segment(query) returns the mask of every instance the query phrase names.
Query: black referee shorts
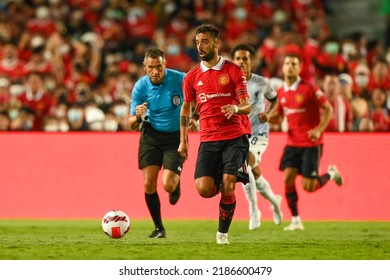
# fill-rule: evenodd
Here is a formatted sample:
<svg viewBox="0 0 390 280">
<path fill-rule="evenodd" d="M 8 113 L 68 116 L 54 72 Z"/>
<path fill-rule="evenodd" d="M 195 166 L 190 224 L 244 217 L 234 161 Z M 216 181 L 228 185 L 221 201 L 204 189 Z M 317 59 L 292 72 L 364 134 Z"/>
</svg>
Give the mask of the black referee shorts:
<svg viewBox="0 0 390 280">
<path fill-rule="evenodd" d="M 147 166 L 156 165 L 160 167 L 164 166 L 164 169 L 170 170 L 179 175 L 181 174 L 183 166 L 184 159 L 177 150 L 179 146 L 180 142 L 180 131 L 170 133 L 162 132 L 155 130 L 149 123 L 144 123 L 141 134 L 138 153 L 138 168 L 142 169 Z"/>
</svg>

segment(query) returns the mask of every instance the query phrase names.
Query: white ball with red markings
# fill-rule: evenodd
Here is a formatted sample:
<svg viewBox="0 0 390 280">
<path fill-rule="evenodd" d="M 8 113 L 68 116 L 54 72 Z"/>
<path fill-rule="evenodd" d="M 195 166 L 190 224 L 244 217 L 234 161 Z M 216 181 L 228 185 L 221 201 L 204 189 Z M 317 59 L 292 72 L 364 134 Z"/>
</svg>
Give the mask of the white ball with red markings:
<svg viewBox="0 0 390 280">
<path fill-rule="evenodd" d="M 102 228 L 106 235 L 112 238 L 121 238 L 129 232 L 131 223 L 128 215 L 122 211 L 118 210 L 113 210 L 108 212 L 107 212 L 104 216 L 102 220 Z"/>
</svg>

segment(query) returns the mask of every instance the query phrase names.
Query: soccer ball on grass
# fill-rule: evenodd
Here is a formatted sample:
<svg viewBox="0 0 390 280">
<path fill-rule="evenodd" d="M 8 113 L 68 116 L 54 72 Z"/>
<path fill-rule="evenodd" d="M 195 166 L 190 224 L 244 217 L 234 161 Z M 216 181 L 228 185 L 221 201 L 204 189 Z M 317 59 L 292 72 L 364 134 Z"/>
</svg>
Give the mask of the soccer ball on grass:
<svg viewBox="0 0 390 280">
<path fill-rule="evenodd" d="M 102 220 L 102 228 L 106 235 L 112 238 L 121 238 L 128 233 L 131 224 L 128 215 L 122 211 L 118 210 L 113 210 L 108 212 L 104 215 L 104 216 Z"/>
</svg>

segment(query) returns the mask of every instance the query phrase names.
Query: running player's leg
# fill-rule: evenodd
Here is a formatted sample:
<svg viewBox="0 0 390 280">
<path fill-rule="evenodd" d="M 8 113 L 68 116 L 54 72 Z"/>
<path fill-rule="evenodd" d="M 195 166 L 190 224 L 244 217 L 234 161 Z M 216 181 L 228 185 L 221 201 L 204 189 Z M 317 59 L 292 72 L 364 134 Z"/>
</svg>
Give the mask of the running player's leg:
<svg viewBox="0 0 390 280">
<path fill-rule="evenodd" d="M 138 158 L 138 167 L 142 170 L 144 186 L 145 199 L 148 209 L 153 221 L 155 226 L 155 230 L 151 233 L 150 238 L 161 238 L 165 237 L 165 230 L 162 222 L 161 211 L 161 206 L 159 196 L 157 190 L 157 184 L 158 174 L 160 170 L 162 165 L 163 155 L 161 149 L 157 146 L 153 144 L 154 142 L 153 137 L 149 137 L 146 141 L 144 134 L 141 138 L 139 149 Z"/>
<path fill-rule="evenodd" d="M 221 188 L 222 180 L 221 157 L 221 153 L 218 146 L 218 142 L 206 142 L 200 144 L 197 157 L 194 178 L 195 176 L 195 185 L 199 195 L 205 198 L 210 198 L 216 195 L 220 192 Z"/>
<path fill-rule="evenodd" d="M 248 156 L 249 148 L 248 136 L 244 135 L 235 139 L 224 141 L 222 148 L 222 158 L 221 160 L 223 168 L 223 181 L 221 193 L 219 216 L 219 223 L 217 235 L 217 243 L 222 244 L 228 243 L 227 236 L 234 214 L 236 206 L 235 187 L 239 173 Z M 225 243 L 220 243 L 220 236 L 224 236 Z"/>
<path fill-rule="evenodd" d="M 253 230 L 261 226 L 260 218 L 261 214 L 257 204 L 256 183 L 252 171 L 252 167 L 254 163 L 254 156 L 250 151 L 249 156 L 249 164 L 247 168 L 249 177 L 249 183 L 245 184 L 242 184 L 246 198 L 248 202 L 249 206 L 249 230 Z"/>
<path fill-rule="evenodd" d="M 162 183 L 163 187 L 169 194 L 169 201 L 171 205 L 175 205 L 178 201 L 180 197 L 181 193 L 180 184 L 180 177 L 183 167 L 184 159 L 177 150 L 174 146 L 173 149 L 165 150 L 163 157 L 163 164 L 164 168 L 162 176 Z"/>
<path fill-rule="evenodd" d="M 246 198 L 248 202 L 249 206 L 249 230 L 253 230 L 260 227 L 261 223 L 261 213 L 258 207 L 257 203 L 257 199 L 256 186 L 255 179 L 251 170 L 251 168 L 248 168 L 249 182 L 250 183 L 244 184 L 246 185 L 242 184 Z"/>
<path fill-rule="evenodd" d="M 315 147 L 305 148 L 303 153 L 302 160 L 302 177 L 303 175 L 302 184 L 304 189 L 309 192 L 313 192 L 318 190 L 325 186 L 332 178 L 339 186 L 342 183 L 342 179 L 336 167 L 334 166 L 330 166 L 328 172 L 320 176 L 318 174 L 321 156 L 322 154 L 322 145 L 320 145 Z"/>
<path fill-rule="evenodd" d="M 280 165 L 280 170 L 284 170 L 284 174 L 285 194 L 288 206 L 291 212 L 292 218 L 291 223 L 283 229 L 287 231 L 296 230 L 303 230 L 304 228 L 299 216 L 298 209 L 298 195 L 295 184 L 295 180 L 300 171 L 301 161 L 301 148 L 286 146 L 284 150 Z"/>
<path fill-rule="evenodd" d="M 278 225 L 281 224 L 282 220 L 281 204 L 282 198 L 280 195 L 275 195 L 272 189 L 270 184 L 264 177 L 261 173 L 259 166 L 263 155 L 268 145 L 268 138 L 265 136 L 256 136 L 256 141 L 250 141 L 251 145 L 250 150 L 253 155 L 253 159 L 252 170 L 254 177 L 256 180 L 256 188 L 259 193 L 266 199 L 271 203 L 273 209 L 274 215 L 274 223 Z"/>
</svg>

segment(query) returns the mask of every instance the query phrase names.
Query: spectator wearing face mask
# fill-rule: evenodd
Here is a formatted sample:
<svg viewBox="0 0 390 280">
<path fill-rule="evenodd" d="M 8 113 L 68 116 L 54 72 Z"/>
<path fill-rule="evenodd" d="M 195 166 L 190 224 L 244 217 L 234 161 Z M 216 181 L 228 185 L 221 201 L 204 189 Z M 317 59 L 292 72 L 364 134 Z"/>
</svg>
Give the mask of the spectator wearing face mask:
<svg viewBox="0 0 390 280">
<path fill-rule="evenodd" d="M 348 74 L 353 75 L 354 70 L 357 65 L 360 64 L 361 54 L 360 54 L 357 41 L 354 39 L 352 35 L 351 35 L 344 37 L 341 43 L 341 54 L 346 61 L 348 65 Z"/>
<path fill-rule="evenodd" d="M 110 112 L 111 112 L 115 115 L 118 122 L 118 130 L 121 131 L 126 131 L 130 130 L 130 127 L 128 126 L 129 106 L 125 101 L 121 100 L 118 100 L 111 104 L 110 108 Z"/>
<path fill-rule="evenodd" d="M 320 49 L 320 51 L 317 57 L 312 60 L 316 68 L 316 76 L 317 74 L 316 80 L 323 80 L 324 76 L 329 73 L 340 73 L 347 72 L 348 68 L 347 67 L 347 62 L 340 52 L 340 45 L 337 38 L 329 37 L 323 44 Z"/>
<path fill-rule="evenodd" d="M 370 78 L 370 69 L 364 64 L 359 64 L 355 69 L 353 78 L 354 82 L 353 89 L 353 95 L 356 96 L 366 99 L 367 101 L 371 99 L 371 94 L 369 90 L 368 89 L 368 85 Z"/>
<path fill-rule="evenodd" d="M 166 48 L 165 50 L 167 62 L 167 67 L 170 68 L 180 71 L 185 72 L 189 71 L 195 64 L 189 56 L 185 53 L 184 52 L 179 40 L 175 37 L 169 37 L 166 42 Z"/>
<path fill-rule="evenodd" d="M 119 125 L 116 115 L 111 112 L 107 112 L 105 115 L 105 119 L 103 125 L 103 130 L 107 132 L 115 132 L 119 130 Z"/>
<path fill-rule="evenodd" d="M 16 117 L 12 119 L 10 126 L 11 130 L 14 131 L 32 131 L 34 127 L 35 117 L 35 113 L 31 108 L 24 106 L 19 109 Z"/>
<path fill-rule="evenodd" d="M 73 103 L 69 108 L 67 112 L 67 119 L 70 127 L 70 131 L 86 131 L 88 130 L 88 126 L 85 119 L 84 107 L 76 103 Z"/>
<path fill-rule="evenodd" d="M 227 3 L 225 8 L 227 13 L 226 34 L 227 43 L 230 49 L 236 45 L 240 42 L 242 42 L 241 34 L 243 34 L 247 31 L 251 31 L 255 33 L 257 31 L 257 27 L 254 20 L 254 14 L 255 9 L 250 1 L 236 1 Z"/>
<path fill-rule="evenodd" d="M 98 132 L 103 131 L 103 125 L 105 120 L 105 116 L 104 112 L 100 109 L 96 107 L 88 106 L 85 110 L 86 120 L 90 131 L 96 131 Z"/>
</svg>

